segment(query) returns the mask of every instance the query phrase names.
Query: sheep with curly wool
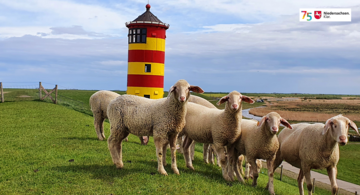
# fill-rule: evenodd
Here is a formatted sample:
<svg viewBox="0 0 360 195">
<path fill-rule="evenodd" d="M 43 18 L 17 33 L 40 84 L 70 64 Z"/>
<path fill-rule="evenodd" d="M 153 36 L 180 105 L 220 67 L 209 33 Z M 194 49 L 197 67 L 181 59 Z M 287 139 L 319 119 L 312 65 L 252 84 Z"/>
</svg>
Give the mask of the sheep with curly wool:
<svg viewBox="0 0 360 195">
<path fill-rule="evenodd" d="M 218 155 L 222 169 L 222 174 L 225 179 L 231 181 L 234 179 L 228 177 L 226 164 L 227 162 L 227 157 L 225 156 L 224 147 L 233 144 L 241 134 L 242 106 L 242 101 L 253 103 L 254 101 L 248 97 L 236 91 L 233 91 L 219 100 L 218 105 L 226 103 L 224 110 L 220 110 L 206 107 L 201 105 L 189 102 L 188 105 L 188 111 L 186 117 L 186 124 L 181 134 L 187 135 L 184 144 L 184 157 L 186 162 L 186 166 L 194 171 L 194 169 L 189 153 L 189 147 L 193 140 L 200 143 L 206 143 L 213 144 Z M 232 160 L 233 156 L 228 156 L 229 160 Z"/>
<path fill-rule="evenodd" d="M 118 97 L 109 104 L 107 112 L 110 122 L 111 130 L 111 134 L 108 140 L 108 146 L 113 162 L 117 168 L 123 168 L 122 153 L 122 140 L 130 133 L 140 136 L 153 136 L 156 148 L 156 152 L 158 163 L 158 170 L 160 174 L 167 175 L 167 172 L 164 170 L 166 146 L 170 143 L 172 163 L 171 167 L 175 174 L 179 174 L 179 173 L 176 163 L 176 142 L 179 132 L 182 130 L 186 123 L 185 118 L 187 111 L 188 100 L 190 95 L 190 91 L 201 93 L 204 91 L 199 87 L 190 85 L 186 80 L 180 80 L 171 87 L 167 98 L 157 99 L 149 99 L 137 96 L 129 95 L 123 95 Z"/>
<path fill-rule="evenodd" d="M 270 194 L 275 194 L 274 190 L 273 181 L 273 166 L 278 148 L 279 148 L 279 143 L 276 134 L 278 132 L 280 123 L 289 128 L 292 126 L 276 112 L 270 112 L 262 118 L 260 122 L 253 120 L 248 120 L 244 119 L 241 124 L 242 133 L 239 140 L 234 143 L 234 156 L 237 157 L 241 155 L 241 154 L 245 155 L 252 168 L 253 180 L 252 185 L 256 188 L 257 184 L 258 175 L 256 159 L 263 159 L 267 161 L 268 174 L 269 180 L 268 181 L 267 188 Z M 244 181 L 238 170 L 238 163 L 234 162 L 230 162 L 234 169 L 237 177 L 240 182 L 244 182 Z M 232 172 L 229 168 L 230 178 Z"/>
<path fill-rule="evenodd" d="M 294 124 L 292 125 L 293 129 L 286 128 L 281 131 L 278 136 L 280 147 L 276 155 L 274 170 L 280 165 L 283 160 L 300 169 L 298 180 L 298 185 L 300 194 L 303 195 L 304 193 L 303 185 L 305 176 L 307 186 L 308 194 L 311 195 L 313 186 L 311 180 L 311 169 L 321 169 L 326 168 L 331 183 L 332 191 L 332 195 L 337 194 L 338 190 L 338 187 L 336 179 L 337 171 L 337 166 L 339 159 L 339 145 L 346 145 L 348 141 L 348 131 L 350 127 L 359 134 L 356 124 L 348 118 L 341 115 L 337 115 L 327 120 L 325 124 L 319 123 L 312 124 L 304 123 Z"/>
</svg>

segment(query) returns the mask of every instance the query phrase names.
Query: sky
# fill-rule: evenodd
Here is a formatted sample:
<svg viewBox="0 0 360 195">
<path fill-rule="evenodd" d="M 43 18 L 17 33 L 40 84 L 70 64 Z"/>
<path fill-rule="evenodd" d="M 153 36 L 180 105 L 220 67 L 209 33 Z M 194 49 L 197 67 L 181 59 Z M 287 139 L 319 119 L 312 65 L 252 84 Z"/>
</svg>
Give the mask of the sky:
<svg viewBox="0 0 360 195">
<path fill-rule="evenodd" d="M 150 0 L 151 12 L 164 22 L 170 24 L 170 28 L 166 31 L 166 42 L 164 90 L 167 91 L 178 79 L 185 79 L 192 85 L 198 85 L 206 92 L 229 92 L 235 90 L 244 93 L 302 93 L 325 94 L 360 94 L 360 0 L 295 0 L 175 0 Z M 126 22 L 134 20 L 145 11 L 146 0 L 0 0 L 0 80 L 5 87 L 37 86 L 40 80 L 51 88 L 56 84 L 62 89 L 121 90 L 126 90 L 127 82 L 127 61 L 128 47 Z M 352 12 L 352 22 L 299 22 L 299 8 L 350 8 Z"/>
</svg>

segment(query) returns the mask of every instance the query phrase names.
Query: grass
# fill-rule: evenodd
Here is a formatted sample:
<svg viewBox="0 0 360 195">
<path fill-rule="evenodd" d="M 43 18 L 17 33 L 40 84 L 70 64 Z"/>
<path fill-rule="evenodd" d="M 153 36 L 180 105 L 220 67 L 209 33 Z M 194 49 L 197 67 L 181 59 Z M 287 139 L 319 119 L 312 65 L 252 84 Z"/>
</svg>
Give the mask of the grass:
<svg viewBox="0 0 360 195">
<path fill-rule="evenodd" d="M 0 168 L 0 194 L 125 194 L 240 194 L 268 194 L 265 188 L 268 175 L 260 174 L 258 187 L 254 188 L 248 184 L 244 185 L 237 182 L 228 183 L 222 178 L 220 168 L 212 165 L 207 165 L 202 162 L 202 154 L 196 151 L 194 165 L 197 171 L 191 171 L 185 167 L 185 163 L 181 154 L 177 154 L 178 166 L 181 173 L 180 176 L 173 174 L 169 164 L 165 168 L 170 175 L 166 177 L 158 174 L 154 143 L 151 138 L 148 146 L 142 146 L 136 136 L 129 136 L 129 142 L 123 143 L 124 148 L 123 153 L 125 168 L 117 171 L 111 160 L 106 141 L 98 141 L 92 124 L 94 120 L 91 116 L 51 103 L 36 101 L 21 101 L 19 102 L 7 102 L 0 104 L 1 131 Z M 282 182 L 275 179 L 275 190 L 277 194 L 298 194 L 297 181 L 289 179 Z M 328 194 L 328 191 L 317 189 L 315 194 Z M 108 137 L 109 124 L 105 123 L 105 132 Z M 167 161 L 170 162 L 169 151 Z"/>
<path fill-rule="evenodd" d="M 208 186 L 203 186 L 204 190 L 210 190 L 214 193 L 218 188 L 224 190 L 223 192 L 228 194 L 239 190 L 246 194 L 266 194 L 266 191 L 245 187 L 235 182 L 228 185 L 222 178 L 219 169 L 213 166 L 205 165 L 202 161 L 202 147 L 199 143 L 196 147 L 195 172 L 190 171 L 185 167 L 182 155 L 178 153 L 178 164 L 181 176 L 174 176 L 168 164 L 166 168 L 170 177 L 163 177 L 157 174 L 155 158 L 155 148 L 151 139 L 149 146 L 140 146 L 138 138 L 130 135 L 130 142 L 125 143 L 124 156 L 125 170 L 117 170 L 112 165 L 106 142 L 97 141 L 89 104 L 89 97 L 97 91 L 75 90 L 59 90 L 59 105 L 53 105 L 49 99 L 45 102 L 35 101 L 25 101 L 21 98 L 8 101 L 12 97 L 25 94 L 33 94 L 35 100 L 38 96 L 37 90 L 32 90 L 4 89 L 13 93 L 4 94 L 6 102 L 0 104 L 1 134 L 0 143 L 4 143 L 0 153 L 2 157 L 0 161 L 0 189 L 6 189 L 6 191 L 0 190 L 0 194 L 6 193 L 21 194 L 26 192 L 35 193 L 46 192 L 50 193 L 52 189 L 65 193 L 79 194 L 95 193 L 88 190 L 95 189 L 96 193 L 121 194 L 125 192 L 117 190 L 123 184 L 130 188 L 135 188 L 128 193 L 136 193 L 140 190 L 144 193 L 158 193 L 158 189 L 166 194 L 178 189 L 188 191 L 180 191 L 190 193 L 203 193 L 196 181 L 206 182 Z M 358 155 L 360 145 L 350 144 L 341 148 L 341 157 L 338 167 L 338 178 L 353 183 L 359 184 L 359 159 Z M 298 194 L 296 181 L 289 178 L 287 182 L 276 181 L 275 189 L 278 194 Z M 144 189 L 129 181 L 139 178 L 137 182 L 146 182 L 148 178 L 164 185 L 151 184 L 145 185 Z M 164 191 L 163 187 L 169 185 L 173 182 L 180 186 L 175 189 Z M 243 109 L 260 106 L 264 103 L 248 104 L 244 102 Z M 218 100 L 203 94 L 195 94 L 207 99 L 215 104 Z M 268 175 L 261 175 L 264 186 Z M 105 123 L 106 135 L 108 136 L 109 123 Z M 296 189 L 285 193 L 286 189 L 281 188 Z M 224 191 L 235 187 L 235 191 Z M 84 180 L 84 186 L 77 180 Z M 67 162 L 72 158 L 75 162 Z M 115 91 L 121 94 L 126 92 Z M 355 122 L 359 127 L 360 122 Z M 188 184 L 177 184 L 183 182 Z M 137 166 L 133 166 L 136 161 Z M 101 184 L 96 184 L 97 180 Z M 319 190 L 315 193 L 319 195 Z"/>
</svg>

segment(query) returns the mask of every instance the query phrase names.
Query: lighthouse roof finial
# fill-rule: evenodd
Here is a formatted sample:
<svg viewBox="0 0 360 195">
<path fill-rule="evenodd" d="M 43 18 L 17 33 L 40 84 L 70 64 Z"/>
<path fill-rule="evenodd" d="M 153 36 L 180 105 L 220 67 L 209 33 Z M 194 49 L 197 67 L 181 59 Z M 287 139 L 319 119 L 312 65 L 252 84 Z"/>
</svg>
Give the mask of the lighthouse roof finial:
<svg viewBox="0 0 360 195">
<path fill-rule="evenodd" d="M 150 4 L 147 4 L 146 7 L 147 11 L 149 11 L 151 7 Z"/>
</svg>

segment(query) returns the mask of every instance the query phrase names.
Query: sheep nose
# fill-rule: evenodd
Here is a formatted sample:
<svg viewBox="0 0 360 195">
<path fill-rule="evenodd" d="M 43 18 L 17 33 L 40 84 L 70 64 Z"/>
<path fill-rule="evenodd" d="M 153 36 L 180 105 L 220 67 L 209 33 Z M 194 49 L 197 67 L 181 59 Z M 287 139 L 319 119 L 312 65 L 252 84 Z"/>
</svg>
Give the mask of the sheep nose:
<svg viewBox="0 0 360 195">
<path fill-rule="evenodd" d="M 278 128 L 274 126 L 272 128 L 272 133 L 275 134 L 278 132 Z"/>
<path fill-rule="evenodd" d="M 233 104 L 232 107 L 233 105 L 234 110 L 236 110 L 238 106 L 237 104 Z"/>
<path fill-rule="evenodd" d="M 339 137 L 340 143 L 341 145 L 345 145 L 347 142 L 346 137 L 347 139 L 347 137 L 343 135 Z"/>
<path fill-rule="evenodd" d="M 185 100 L 185 96 L 181 96 L 180 99 L 181 102 L 184 102 Z"/>
</svg>

